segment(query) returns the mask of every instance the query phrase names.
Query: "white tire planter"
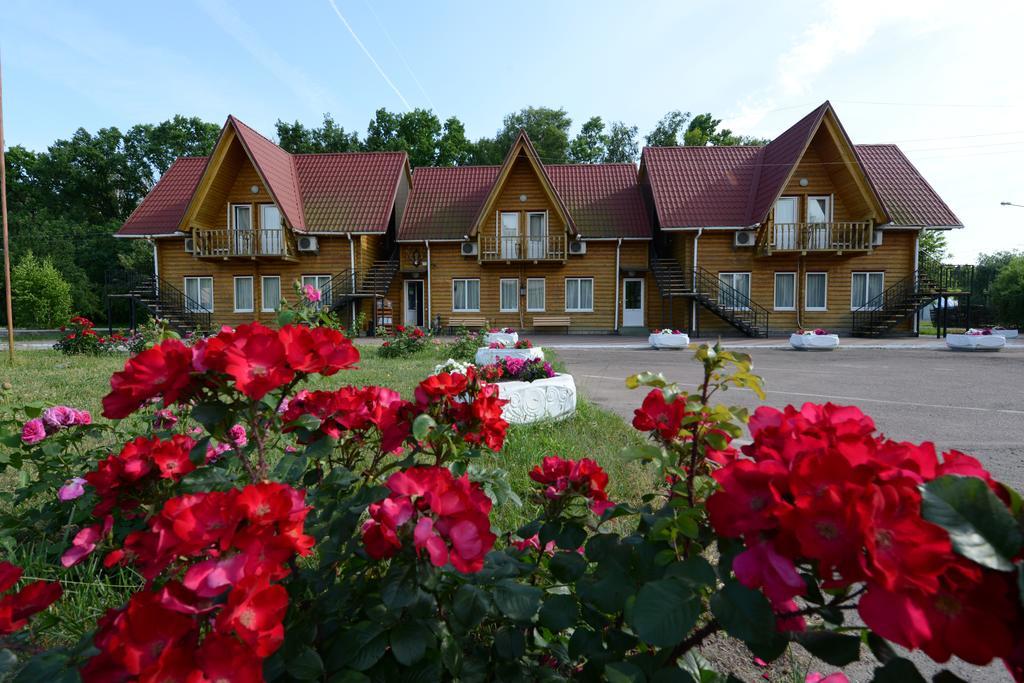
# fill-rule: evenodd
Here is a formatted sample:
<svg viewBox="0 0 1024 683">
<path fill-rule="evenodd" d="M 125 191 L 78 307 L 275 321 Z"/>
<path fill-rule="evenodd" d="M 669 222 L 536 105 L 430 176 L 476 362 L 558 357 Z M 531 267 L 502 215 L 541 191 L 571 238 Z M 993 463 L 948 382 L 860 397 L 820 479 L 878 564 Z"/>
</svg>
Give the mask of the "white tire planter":
<svg viewBox="0 0 1024 683">
<path fill-rule="evenodd" d="M 792 348 L 799 350 L 828 351 L 838 348 L 840 341 L 839 336 L 835 334 L 815 335 L 793 334 L 790 337 L 789 342 Z"/>
<path fill-rule="evenodd" d="M 576 408 L 577 390 L 572 376 L 568 374 L 556 374 L 555 376 L 530 382 L 516 381 L 497 383 L 500 397 L 509 401 L 503 408 L 502 417 L 511 424 L 528 424 L 544 420 L 560 420 L 572 415 Z"/>
<path fill-rule="evenodd" d="M 517 332 L 512 332 L 508 333 L 504 332 L 489 332 L 485 334 L 485 343 L 489 345 L 496 342 L 511 346 L 518 342 L 519 338 Z"/>
<path fill-rule="evenodd" d="M 493 364 L 499 359 L 504 358 L 519 358 L 525 360 L 539 359 L 544 360 L 544 355 L 542 347 L 535 347 L 523 349 L 507 348 L 494 348 L 482 347 L 478 349 L 475 358 L 475 364 L 479 366 Z"/>
<path fill-rule="evenodd" d="M 652 348 L 659 349 L 665 348 L 670 349 L 680 349 L 688 347 L 690 340 L 687 334 L 683 333 L 679 334 L 664 334 L 658 333 L 649 335 L 649 343 Z"/>
<path fill-rule="evenodd" d="M 1006 343 L 1006 339 L 1002 336 L 994 334 L 990 335 L 981 335 L 949 334 L 946 338 L 946 344 L 950 349 L 960 351 L 997 351 L 1003 348 Z"/>
<path fill-rule="evenodd" d="M 1000 336 L 1007 339 L 1014 339 L 1018 337 L 1018 329 L 992 329 L 992 334 Z"/>
</svg>

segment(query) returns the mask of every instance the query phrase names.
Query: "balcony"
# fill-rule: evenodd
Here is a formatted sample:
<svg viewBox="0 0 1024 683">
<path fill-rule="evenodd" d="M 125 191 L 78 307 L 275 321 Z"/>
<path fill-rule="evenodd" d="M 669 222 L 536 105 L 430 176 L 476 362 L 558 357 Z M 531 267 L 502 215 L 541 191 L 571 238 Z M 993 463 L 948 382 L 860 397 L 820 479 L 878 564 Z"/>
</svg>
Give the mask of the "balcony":
<svg viewBox="0 0 1024 683">
<path fill-rule="evenodd" d="M 821 253 L 868 252 L 873 248 L 873 224 L 869 221 L 843 221 L 839 222 L 807 223 L 769 223 L 759 232 L 757 246 L 758 254 L 765 255 L 779 252 L 786 253 Z"/>
<path fill-rule="evenodd" d="M 518 262 L 565 261 L 567 257 L 567 234 L 532 236 L 525 235 L 505 236 L 486 235 L 481 233 L 478 237 L 479 257 L 480 262 Z"/>
<path fill-rule="evenodd" d="M 198 258 L 248 258 L 289 259 L 294 258 L 293 249 L 283 228 L 247 230 L 194 228 L 192 232 L 193 242 L 193 255 Z"/>
</svg>

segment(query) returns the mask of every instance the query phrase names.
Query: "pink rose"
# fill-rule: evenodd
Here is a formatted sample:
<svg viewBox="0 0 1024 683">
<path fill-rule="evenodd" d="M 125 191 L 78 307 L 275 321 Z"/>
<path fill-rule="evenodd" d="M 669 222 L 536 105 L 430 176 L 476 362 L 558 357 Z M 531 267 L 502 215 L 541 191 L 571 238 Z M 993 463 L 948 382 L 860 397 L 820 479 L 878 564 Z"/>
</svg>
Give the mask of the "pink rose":
<svg viewBox="0 0 1024 683">
<path fill-rule="evenodd" d="M 83 426 L 92 424 L 92 420 L 91 413 L 86 410 L 74 410 L 73 425 L 78 426 Z"/>
<path fill-rule="evenodd" d="M 60 501 L 64 502 L 76 499 L 84 495 L 84 485 L 87 481 L 79 476 L 67 481 L 65 485 L 60 488 L 58 492 L 58 497 Z"/>
<path fill-rule="evenodd" d="M 246 429 L 240 424 L 236 424 L 230 428 L 228 432 L 229 437 L 233 445 L 237 448 L 242 448 L 248 444 Z"/>
<path fill-rule="evenodd" d="M 74 409 L 66 406 L 55 406 L 45 409 L 42 415 L 42 421 L 48 433 L 53 433 L 64 427 L 74 424 Z"/>
<path fill-rule="evenodd" d="M 317 303 L 321 301 L 322 294 L 320 290 L 310 284 L 304 285 L 304 296 L 307 301 L 311 303 Z"/>
<path fill-rule="evenodd" d="M 165 408 L 159 410 L 154 414 L 153 425 L 155 429 L 166 430 L 172 429 L 178 423 L 178 417 L 170 410 Z"/>
<path fill-rule="evenodd" d="M 42 418 L 34 418 L 26 422 L 23 427 L 21 435 L 21 440 L 26 444 L 32 445 L 40 442 L 46 438 L 47 434 Z"/>
</svg>

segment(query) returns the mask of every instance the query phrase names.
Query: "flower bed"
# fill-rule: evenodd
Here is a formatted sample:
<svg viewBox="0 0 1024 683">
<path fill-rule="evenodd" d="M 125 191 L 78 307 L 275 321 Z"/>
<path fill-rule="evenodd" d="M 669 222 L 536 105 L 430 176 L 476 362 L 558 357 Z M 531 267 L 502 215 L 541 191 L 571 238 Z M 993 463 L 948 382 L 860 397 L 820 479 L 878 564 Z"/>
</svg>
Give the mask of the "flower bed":
<svg viewBox="0 0 1024 683">
<path fill-rule="evenodd" d="M 573 377 L 568 374 L 557 373 L 552 376 L 531 381 L 504 381 L 497 384 L 499 397 L 509 402 L 502 408 L 502 418 L 511 424 L 528 424 L 544 420 L 556 420 L 568 418 L 575 412 L 577 400 L 577 392 Z"/>
<path fill-rule="evenodd" d="M 649 336 L 649 343 L 652 348 L 659 349 L 666 348 L 675 349 L 679 349 L 688 347 L 690 340 L 687 334 L 679 330 L 663 329 L 665 330 L 655 329 Z"/>
<path fill-rule="evenodd" d="M 831 334 L 822 329 L 816 329 L 812 331 L 807 331 L 799 330 L 791 335 L 789 341 L 791 347 L 797 350 L 820 351 L 827 351 L 837 349 L 840 343 L 840 337 L 836 334 Z"/>
<path fill-rule="evenodd" d="M 429 337 L 421 328 L 396 325 L 392 332 L 383 327 L 377 329 L 378 336 L 382 336 L 384 340 L 377 350 L 379 356 L 385 358 L 399 358 L 411 356 L 427 348 Z"/>
<path fill-rule="evenodd" d="M 518 333 L 512 328 L 495 328 L 487 331 L 484 336 L 484 342 L 489 346 L 495 343 L 500 343 L 506 347 L 515 345 L 519 340 Z"/>
<path fill-rule="evenodd" d="M 62 335 L 60 339 L 54 344 L 53 348 L 67 355 L 97 355 L 107 353 L 125 353 L 132 349 L 139 341 L 140 335 L 136 334 L 127 336 L 115 332 L 107 338 L 96 333 L 94 323 L 87 318 L 80 316 L 73 316 L 67 326 L 60 327 Z"/>
<path fill-rule="evenodd" d="M 476 351 L 475 362 L 478 366 L 490 365 L 503 358 L 517 358 L 525 360 L 544 358 L 542 347 L 534 347 L 528 339 L 521 339 L 509 345 L 499 342 L 492 342 L 486 347 L 481 347 Z"/>
<path fill-rule="evenodd" d="M 1001 336 L 1007 339 L 1013 339 L 1018 337 L 1018 329 L 1010 329 L 999 327 L 995 327 L 991 329 L 992 334 L 996 335 Z"/>
<path fill-rule="evenodd" d="M 950 349 L 958 351 L 998 351 L 1006 345 L 1006 337 L 996 334 L 990 329 L 970 329 L 964 334 L 947 334 L 946 343 Z"/>
</svg>

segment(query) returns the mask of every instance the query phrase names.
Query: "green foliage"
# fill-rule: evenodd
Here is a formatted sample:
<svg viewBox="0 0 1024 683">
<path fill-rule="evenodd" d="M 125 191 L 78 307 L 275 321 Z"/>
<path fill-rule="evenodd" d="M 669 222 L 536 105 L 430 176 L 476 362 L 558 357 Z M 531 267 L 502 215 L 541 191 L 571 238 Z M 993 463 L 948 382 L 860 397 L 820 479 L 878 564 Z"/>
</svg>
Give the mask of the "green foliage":
<svg viewBox="0 0 1024 683">
<path fill-rule="evenodd" d="M 407 327 L 400 325 L 396 325 L 391 333 L 387 328 L 379 327 L 376 331 L 377 336 L 385 339 L 377 350 L 377 355 L 382 358 L 406 358 L 420 353 L 426 349 L 431 336 L 418 327 Z"/>
<path fill-rule="evenodd" d="M 948 249 L 946 231 L 929 230 L 931 231 L 921 231 L 918 244 L 919 259 L 923 261 L 927 260 L 939 263 L 948 258 Z"/>
<path fill-rule="evenodd" d="M 344 127 L 337 125 L 330 113 L 325 113 L 321 127 L 308 128 L 298 121 L 291 123 L 278 120 L 275 125 L 279 145 L 287 151 L 294 154 L 342 152 L 357 151 L 362 147 L 357 132 L 347 133 Z"/>
<path fill-rule="evenodd" d="M 1007 325 L 1014 326 L 1024 325 L 1024 255 L 1016 255 L 1007 260 L 1005 264 L 999 271 L 987 292 L 989 300 L 993 306 L 1000 322 Z"/>
<path fill-rule="evenodd" d="M 66 322 L 70 318 L 72 301 L 70 286 L 55 268 L 49 258 L 37 259 L 32 251 L 27 251 L 13 268 L 11 277 L 14 318 L 16 326 L 27 328 L 54 328 Z"/>
<path fill-rule="evenodd" d="M 455 340 L 444 347 L 443 354 L 448 358 L 465 362 L 473 362 L 477 349 L 483 345 L 483 335 L 478 332 L 469 330 L 465 327 L 461 325 L 455 330 Z"/>
<path fill-rule="evenodd" d="M 766 145 L 770 140 L 748 136 L 737 135 L 728 129 L 718 129 L 722 119 L 716 119 L 709 113 L 693 115 L 689 112 L 675 110 L 667 113 L 646 138 L 646 145 L 656 147 L 681 146 L 707 146 Z"/>
</svg>

